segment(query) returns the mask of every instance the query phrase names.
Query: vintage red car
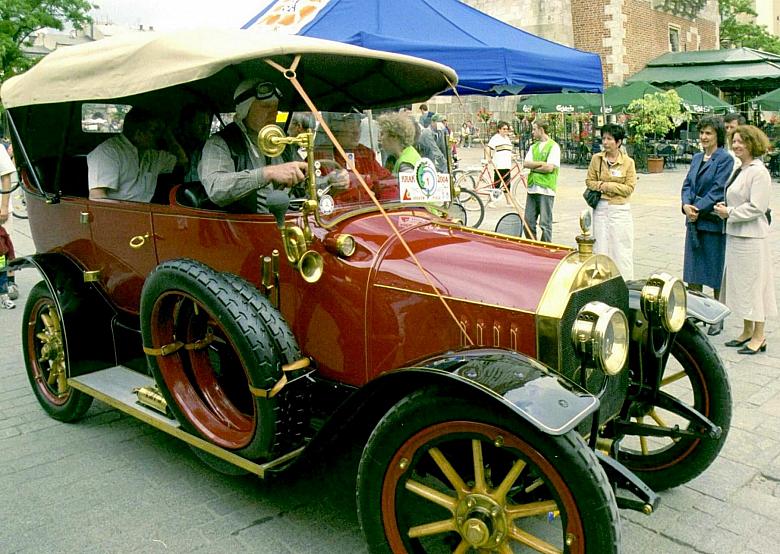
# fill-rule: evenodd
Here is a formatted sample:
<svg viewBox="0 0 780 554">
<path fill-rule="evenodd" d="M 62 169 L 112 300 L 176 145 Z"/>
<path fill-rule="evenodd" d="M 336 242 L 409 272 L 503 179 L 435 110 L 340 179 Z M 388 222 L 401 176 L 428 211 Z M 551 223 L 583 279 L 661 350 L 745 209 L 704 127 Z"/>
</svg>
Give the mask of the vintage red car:
<svg viewBox="0 0 780 554">
<path fill-rule="evenodd" d="M 453 71 L 437 63 L 318 40 L 243 31 L 124 36 L 56 51 L 25 74 L 6 81 L 1 90 L 23 183 L 37 253 L 15 261 L 13 267 L 37 267 L 43 279 L 28 295 L 22 332 L 27 373 L 43 410 L 67 423 L 84 415 L 95 397 L 185 441 L 210 465 L 221 471 L 265 474 L 290 468 L 346 427 L 365 445 L 358 474 L 358 515 L 369 546 L 375 552 L 512 552 L 525 547 L 541 552 L 617 552 L 620 538 L 618 507 L 653 512 L 659 490 L 686 482 L 709 467 L 725 441 L 731 417 L 730 389 L 722 362 L 694 321 L 716 322 L 727 314 L 723 306 L 687 292 L 681 281 L 664 273 L 626 284 L 609 258 L 593 254 L 586 215 L 576 249 L 467 228 L 446 216 L 454 185 L 424 167 L 410 181 L 352 172 L 347 192 L 319 187 L 324 152 L 338 150 L 326 129 L 328 113 L 352 113 L 425 100 L 457 81 Z M 175 122 L 183 105 L 197 102 L 214 115 L 232 111 L 235 85 L 249 77 L 272 81 L 283 93 L 285 111 L 317 114 L 319 131 L 289 138 L 273 125 L 260 132 L 258 146 L 270 157 L 289 147 L 306 149 L 308 171 L 298 199 L 283 193 L 269 196 L 270 214 L 232 213 L 209 202 L 200 183 L 158 182 L 159 197 L 149 203 L 88 199 L 85 155 L 118 129 L 128 108 L 141 106 Z M 427 197 L 410 194 L 426 183 L 437 189 Z"/>
</svg>

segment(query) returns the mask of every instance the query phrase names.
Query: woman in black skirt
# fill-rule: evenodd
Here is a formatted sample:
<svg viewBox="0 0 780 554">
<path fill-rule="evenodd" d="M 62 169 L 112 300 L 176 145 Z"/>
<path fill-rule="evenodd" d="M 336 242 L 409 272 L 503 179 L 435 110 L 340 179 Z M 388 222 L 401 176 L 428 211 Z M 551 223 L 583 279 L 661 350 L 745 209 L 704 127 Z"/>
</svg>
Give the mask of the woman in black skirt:
<svg viewBox="0 0 780 554">
<path fill-rule="evenodd" d="M 721 118 L 706 117 L 701 119 L 699 126 L 699 138 L 704 151 L 694 155 L 687 175 L 683 183 L 681 196 L 682 210 L 686 217 L 686 231 L 683 278 L 689 289 L 701 291 L 705 285 L 713 289 L 714 297 L 719 298 L 725 258 L 725 239 L 723 222 L 713 211 L 714 204 L 724 201 L 725 186 L 731 175 L 734 162 L 732 157 L 723 147 L 725 143 L 725 128 Z M 717 335 L 722 330 L 722 323 L 709 328 L 708 335 Z"/>
</svg>

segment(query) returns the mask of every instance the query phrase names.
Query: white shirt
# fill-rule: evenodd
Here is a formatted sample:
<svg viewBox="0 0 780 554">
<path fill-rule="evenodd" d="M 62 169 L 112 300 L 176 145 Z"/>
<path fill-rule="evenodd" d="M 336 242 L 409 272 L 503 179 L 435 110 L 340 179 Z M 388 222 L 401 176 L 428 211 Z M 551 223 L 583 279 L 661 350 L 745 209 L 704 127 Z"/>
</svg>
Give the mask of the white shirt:
<svg viewBox="0 0 780 554">
<path fill-rule="evenodd" d="M 560 147 L 557 143 L 553 141 L 553 145 L 547 158 L 546 162 L 560 169 L 560 162 L 561 152 Z M 546 195 L 555 196 L 555 192 L 554 190 L 536 185 L 530 185 L 528 188 L 527 193 L 532 194 L 544 194 Z M 533 161 L 533 147 L 528 149 L 525 157 L 525 161 Z M 539 147 L 541 151 L 546 145 L 546 141 L 544 144 L 540 143 Z"/>
<path fill-rule="evenodd" d="M 107 188 L 107 197 L 111 199 L 150 202 L 154 194 L 159 174 L 172 172 L 177 161 L 175 156 L 167 152 L 156 150 L 144 151 L 139 161 L 137 148 L 123 135 L 117 135 L 106 140 L 87 155 L 89 189 Z"/>
<path fill-rule="evenodd" d="M 0 145 L 0 177 L 13 174 L 16 170 L 14 165 L 10 158 L 4 145 Z"/>
<path fill-rule="evenodd" d="M 511 140 L 507 137 L 497 133 L 490 139 L 487 146 L 491 149 L 493 163 L 496 169 L 511 169 L 512 163 L 512 156 L 513 146 Z"/>
</svg>

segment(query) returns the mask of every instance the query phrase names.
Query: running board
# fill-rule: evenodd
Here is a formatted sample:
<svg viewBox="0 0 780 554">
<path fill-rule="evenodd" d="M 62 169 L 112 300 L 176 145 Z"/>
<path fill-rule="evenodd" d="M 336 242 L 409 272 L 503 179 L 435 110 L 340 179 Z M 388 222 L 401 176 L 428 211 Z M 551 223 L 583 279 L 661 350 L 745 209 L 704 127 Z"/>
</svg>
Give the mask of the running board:
<svg viewBox="0 0 780 554">
<path fill-rule="evenodd" d="M 138 403 L 138 398 L 134 392 L 137 388 L 154 386 L 155 382 L 152 378 L 123 366 L 115 366 L 106 369 L 68 379 L 68 385 L 160 430 L 214 456 L 263 478 L 267 471 L 291 460 L 301 454 L 305 447 L 301 447 L 263 464 L 257 464 L 183 430 L 177 421 Z"/>
</svg>

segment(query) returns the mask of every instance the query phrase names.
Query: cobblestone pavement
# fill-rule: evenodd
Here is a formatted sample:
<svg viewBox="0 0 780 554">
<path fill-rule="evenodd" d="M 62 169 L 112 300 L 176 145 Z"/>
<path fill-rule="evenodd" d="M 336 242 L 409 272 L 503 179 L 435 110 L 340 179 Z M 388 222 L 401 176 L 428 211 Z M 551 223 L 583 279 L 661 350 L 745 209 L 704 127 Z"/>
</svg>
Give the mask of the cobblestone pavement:
<svg viewBox="0 0 780 554">
<path fill-rule="evenodd" d="M 48 418 L 38 406 L 25 376 L 20 343 L 21 316 L 25 297 L 38 277 L 29 269 L 16 276 L 22 292 L 16 311 L 1 310 L 0 412 L 0 552 L 188 552 L 349 553 L 365 551 L 355 515 L 354 472 L 360 445 L 334 445 L 333 455 L 293 474 L 268 481 L 222 476 L 202 466 L 184 444 L 96 402 L 81 423 L 64 425 Z M 713 341 L 730 374 L 735 404 L 731 433 L 720 457 L 705 474 L 686 485 L 662 494 L 662 507 L 650 517 L 622 510 L 624 551 L 628 553 L 775 553 L 780 542 L 780 369 L 778 362 L 778 320 L 768 321 L 768 353 L 751 357 L 740 356 L 721 344 L 739 332 L 740 322 L 728 319 L 724 333 Z M 678 208 L 679 189 L 686 167 L 658 175 L 641 175 L 632 206 L 636 229 L 636 258 L 637 278 L 659 270 L 681 274 L 684 224 Z M 561 172 L 554 227 L 554 241 L 574 245 L 585 171 L 565 167 Z M 12 234 L 20 254 L 34 251 L 26 223 L 16 220 Z M 491 208 L 483 228 L 490 229 L 506 207 Z M 479 153 L 474 149 L 461 153 L 463 167 L 478 161 Z M 779 248 L 774 248 L 776 278 L 780 278 Z M 780 185 L 775 185 L 774 206 L 780 211 Z M 773 225 L 772 240 L 777 245 L 779 224 Z"/>
</svg>

